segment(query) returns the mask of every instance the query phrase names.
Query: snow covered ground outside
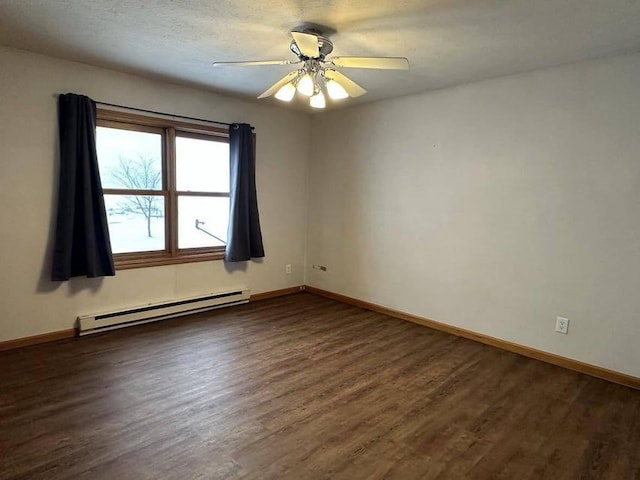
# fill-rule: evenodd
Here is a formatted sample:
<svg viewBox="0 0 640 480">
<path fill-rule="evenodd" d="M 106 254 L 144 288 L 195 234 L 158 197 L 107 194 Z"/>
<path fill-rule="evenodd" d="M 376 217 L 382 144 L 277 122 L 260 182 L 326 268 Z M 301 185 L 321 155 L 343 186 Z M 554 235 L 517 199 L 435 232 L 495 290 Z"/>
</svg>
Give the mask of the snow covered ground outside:
<svg viewBox="0 0 640 480">
<path fill-rule="evenodd" d="M 228 198 L 194 197 L 184 197 L 179 199 L 178 242 L 179 248 L 193 248 L 200 247 L 221 246 L 225 244 L 227 235 L 228 214 L 229 202 Z M 108 210 L 108 223 L 113 253 L 135 252 L 161 250 L 165 250 L 165 236 L 164 217 L 151 217 L 151 237 L 148 236 L 146 219 L 142 213 L 115 213 L 113 209 Z M 215 235 L 223 241 L 218 240 L 211 235 Z M 199 222 L 196 229 L 196 218 Z"/>
</svg>

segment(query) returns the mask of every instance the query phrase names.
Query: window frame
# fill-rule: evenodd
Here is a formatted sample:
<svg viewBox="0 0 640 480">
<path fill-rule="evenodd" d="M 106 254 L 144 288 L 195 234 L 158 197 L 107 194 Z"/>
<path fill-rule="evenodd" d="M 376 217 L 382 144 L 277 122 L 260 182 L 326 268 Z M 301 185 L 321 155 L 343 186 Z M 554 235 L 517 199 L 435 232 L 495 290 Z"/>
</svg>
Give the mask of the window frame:
<svg viewBox="0 0 640 480">
<path fill-rule="evenodd" d="M 219 197 L 229 198 L 229 193 L 217 192 L 178 191 L 176 181 L 176 137 L 195 138 L 229 143 L 228 130 L 199 122 L 189 122 L 168 118 L 156 117 L 99 107 L 97 111 L 97 126 L 161 134 L 162 144 L 162 185 L 160 190 L 144 190 L 103 188 L 103 195 L 115 194 L 126 195 L 143 194 L 160 195 L 164 197 L 165 233 L 165 250 L 119 253 L 113 255 L 116 270 L 216 260 L 224 259 L 225 246 L 186 248 L 178 248 L 178 196 Z"/>
</svg>

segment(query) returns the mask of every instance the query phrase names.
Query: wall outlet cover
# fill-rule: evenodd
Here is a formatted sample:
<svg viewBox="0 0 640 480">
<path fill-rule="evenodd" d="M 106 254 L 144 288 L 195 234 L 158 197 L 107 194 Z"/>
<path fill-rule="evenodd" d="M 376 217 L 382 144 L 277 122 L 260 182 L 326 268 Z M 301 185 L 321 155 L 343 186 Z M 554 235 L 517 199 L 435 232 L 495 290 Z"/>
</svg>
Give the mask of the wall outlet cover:
<svg viewBox="0 0 640 480">
<path fill-rule="evenodd" d="M 556 321 L 555 331 L 564 334 L 568 334 L 569 319 L 567 318 L 562 317 L 558 317 L 557 316 Z"/>
</svg>

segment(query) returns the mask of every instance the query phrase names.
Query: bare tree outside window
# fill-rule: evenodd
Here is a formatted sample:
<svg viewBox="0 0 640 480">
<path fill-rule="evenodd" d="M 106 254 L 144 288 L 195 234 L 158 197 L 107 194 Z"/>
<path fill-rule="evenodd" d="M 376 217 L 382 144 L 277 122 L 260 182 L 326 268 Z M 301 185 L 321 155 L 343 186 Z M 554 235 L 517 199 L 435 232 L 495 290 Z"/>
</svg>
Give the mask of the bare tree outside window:
<svg viewBox="0 0 640 480">
<path fill-rule="evenodd" d="M 118 165 L 108 171 L 112 181 L 122 188 L 134 190 L 159 190 L 162 182 L 162 173 L 157 167 L 157 161 L 150 157 L 140 155 L 135 159 L 119 156 Z M 146 220 L 148 237 L 152 237 L 151 220 L 163 216 L 161 205 L 163 198 L 156 195 L 130 195 L 120 200 L 118 205 L 122 213 L 142 214 Z"/>
</svg>

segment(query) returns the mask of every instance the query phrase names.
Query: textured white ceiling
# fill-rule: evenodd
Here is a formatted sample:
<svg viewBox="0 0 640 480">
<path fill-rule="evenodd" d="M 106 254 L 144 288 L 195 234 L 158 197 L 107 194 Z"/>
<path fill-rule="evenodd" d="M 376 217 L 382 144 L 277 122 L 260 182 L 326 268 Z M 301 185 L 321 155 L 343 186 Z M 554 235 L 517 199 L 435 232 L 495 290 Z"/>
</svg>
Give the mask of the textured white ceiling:
<svg viewBox="0 0 640 480">
<path fill-rule="evenodd" d="M 289 50 L 289 30 L 305 21 L 327 25 L 333 29 L 334 54 L 348 56 L 407 56 L 411 65 L 410 71 L 342 70 L 370 92 L 364 97 L 333 103 L 334 107 L 402 95 L 596 57 L 640 51 L 640 0 L 259 0 L 0 0 L 0 44 L 54 56 L 195 85 L 228 94 L 253 98 L 293 68 L 285 66 L 213 68 L 212 61 L 276 59 L 295 59 Z M 294 107 L 307 108 L 299 102 Z M 278 102 L 269 98 L 261 102 Z"/>
</svg>

